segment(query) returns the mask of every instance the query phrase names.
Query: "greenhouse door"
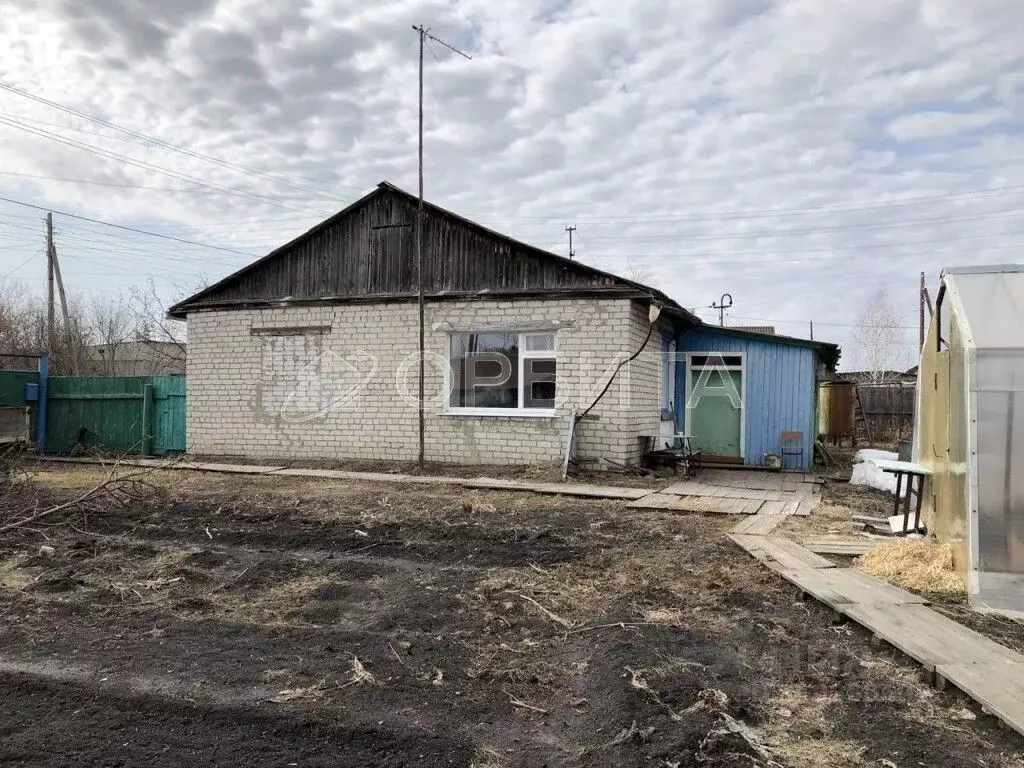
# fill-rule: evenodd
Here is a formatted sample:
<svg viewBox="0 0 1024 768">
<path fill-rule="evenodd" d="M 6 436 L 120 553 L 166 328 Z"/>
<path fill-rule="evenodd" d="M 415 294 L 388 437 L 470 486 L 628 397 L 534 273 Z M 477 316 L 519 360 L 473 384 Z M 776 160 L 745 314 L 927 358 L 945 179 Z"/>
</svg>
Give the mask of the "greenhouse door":
<svg viewBox="0 0 1024 768">
<path fill-rule="evenodd" d="M 687 417 L 688 432 L 694 439 L 695 448 L 701 450 L 705 459 L 720 460 L 743 463 L 744 385 L 743 355 L 725 355 L 717 353 L 688 354 Z"/>
</svg>

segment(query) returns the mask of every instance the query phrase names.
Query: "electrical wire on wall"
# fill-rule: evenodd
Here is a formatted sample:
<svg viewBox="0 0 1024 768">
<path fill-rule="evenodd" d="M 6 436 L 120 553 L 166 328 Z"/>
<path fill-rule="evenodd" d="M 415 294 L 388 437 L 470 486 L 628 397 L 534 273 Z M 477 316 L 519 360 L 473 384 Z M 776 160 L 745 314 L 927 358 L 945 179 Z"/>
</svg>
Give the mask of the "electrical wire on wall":
<svg viewBox="0 0 1024 768">
<path fill-rule="evenodd" d="M 574 462 L 573 451 L 574 453 L 576 427 L 583 418 L 587 416 L 606 394 L 622 368 L 629 364 L 643 352 L 652 337 L 655 325 L 661 313 L 661 307 L 653 302 L 649 308 L 648 314 L 649 324 L 648 331 L 642 344 L 631 356 L 620 362 L 611 375 L 602 390 L 588 407 L 580 413 L 573 411 L 570 415 L 569 437 L 567 442 L 565 459 L 563 463 L 563 479 L 567 478 L 569 465 Z"/>
</svg>

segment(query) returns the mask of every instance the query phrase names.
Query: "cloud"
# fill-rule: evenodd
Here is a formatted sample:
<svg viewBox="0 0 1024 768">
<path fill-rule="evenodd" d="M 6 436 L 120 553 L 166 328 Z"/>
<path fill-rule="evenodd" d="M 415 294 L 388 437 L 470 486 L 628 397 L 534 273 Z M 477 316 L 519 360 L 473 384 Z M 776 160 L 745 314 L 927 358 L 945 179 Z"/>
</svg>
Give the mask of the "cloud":
<svg viewBox="0 0 1024 768">
<path fill-rule="evenodd" d="M 887 131 L 898 141 L 905 141 L 957 136 L 991 126 L 1008 118 L 1010 114 L 1002 108 L 967 112 L 931 111 L 900 116 L 888 124 Z"/>
<path fill-rule="evenodd" d="M 1018 50 L 1024 6 L 1015 0 L 636 0 L 627 4 L 611 0 L 385 0 L 370 4 L 346 0 L 185 0 L 169 4 L 136 0 L 12 0 L 0 15 L 0 67 L 5 82 L 163 140 L 224 158 L 230 165 L 217 165 L 106 130 L 17 96 L 0 92 L 0 114 L 23 127 L 0 126 L 0 194 L 256 254 L 268 251 L 385 179 L 416 189 L 417 40 L 411 25 L 426 23 L 435 35 L 471 52 L 470 62 L 435 43 L 425 54 L 425 156 L 427 197 L 487 225 L 565 253 L 564 226 L 575 223 L 577 257 L 604 269 L 649 265 L 659 286 L 688 307 L 705 308 L 725 290 L 734 295 L 736 323 L 775 322 L 780 331 L 805 335 L 813 319 L 817 337 L 844 342 L 860 306 L 875 287 L 887 284 L 911 327 L 916 321 L 918 272 L 934 277 L 944 265 L 1012 261 L 1024 243 L 1017 187 L 1023 187 L 1024 64 Z M 153 275 L 166 287 L 200 273 L 219 278 L 248 258 L 59 219 L 68 282 L 85 291 L 129 286 Z M 0 275 L 32 255 L 16 244 L 38 234 L 39 212 L 0 206 Z M 131 162 L 101 157 L 29 132 L 25 126 L 103 148 Z M 38 175 L 102 182 L 89 184 L 30 178 Z M 39 288 L 28 266 L 14 275 Z"/>
</svg>

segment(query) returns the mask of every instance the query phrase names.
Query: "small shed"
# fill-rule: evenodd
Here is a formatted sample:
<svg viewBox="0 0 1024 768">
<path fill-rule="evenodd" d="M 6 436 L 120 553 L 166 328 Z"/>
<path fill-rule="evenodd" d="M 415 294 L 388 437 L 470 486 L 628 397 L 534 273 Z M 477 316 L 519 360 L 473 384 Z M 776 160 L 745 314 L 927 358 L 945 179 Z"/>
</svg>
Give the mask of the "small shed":
<svg viewBox="0 0 1024 768">
<path fill-rule="evenodd" d="M 1024 396 L 1024 346 L 1024 265 L 1005 265 L 944 270 L 928 338 L 922 351 L 918 382 L 919 402 L 915 444 L 915 459 L 934 471 L 930 492 L 925 494 L 924 514 L 930 533 L 954 544 L 958 566 L 965 575 L 973 604 L 996 610 L 1024 611 Z"/>
<path fill-rule="evenodd" d="M 680 430 L 692 435 L 696 446 L 710 462 L 758 467 L 770 465 L 773 454 L 778 456 L 784 469 L 807 470 L 812 466 L 814 441 L 818 433 L 817 410 L 818 384 L 827 372 L 835 370 L 840 355 L 838 346 L 829 343 L 727 327 L 702 326 L 682 329 L 675 340 L 679 351 L 676 387 L 681 396 L 676 400 L 676 420 Z"/>
</svg>

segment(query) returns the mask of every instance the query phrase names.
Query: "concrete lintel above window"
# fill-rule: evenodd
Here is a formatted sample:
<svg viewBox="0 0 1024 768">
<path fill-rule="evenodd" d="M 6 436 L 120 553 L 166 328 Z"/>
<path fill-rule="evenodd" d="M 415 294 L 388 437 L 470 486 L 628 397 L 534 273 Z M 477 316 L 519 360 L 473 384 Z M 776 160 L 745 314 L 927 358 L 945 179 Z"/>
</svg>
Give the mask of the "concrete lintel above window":
<svg viewBox="0 0 1024 768">
<path fill-rule="evenodd" d="M 299 326 L 277 327 L 254 327 L 250 329 L 251 335 L 258 336 L 262 335 L 269 336 L 288 336 L 311 335 L 325 335 L 331 333 L 331 325 L 321 326 Z"/>
<path fill-rule="evenodd" d="M 512 331 L 524 333 L 543 332 L 550 332 L 562 329 L 575 327 L 576 322 L 575 318 L 555 320 L 541 320 L 525 318 L 505 321 L 500 323 L 492 322 L 453 323 L 446 321 L 435 322 L 432 326 L 432 330 L 436 331 L 441 330 L 448 332 L 479 333 Z"/>
<path fill-rule="evenodd" d="M 504 408 L 451 408 L 441 412 L 442 416 L 481 418 L 492 418 L 496 417 L 505 418 L 553 418 L 557 415 L 555 410 Z"/>
</svg>

